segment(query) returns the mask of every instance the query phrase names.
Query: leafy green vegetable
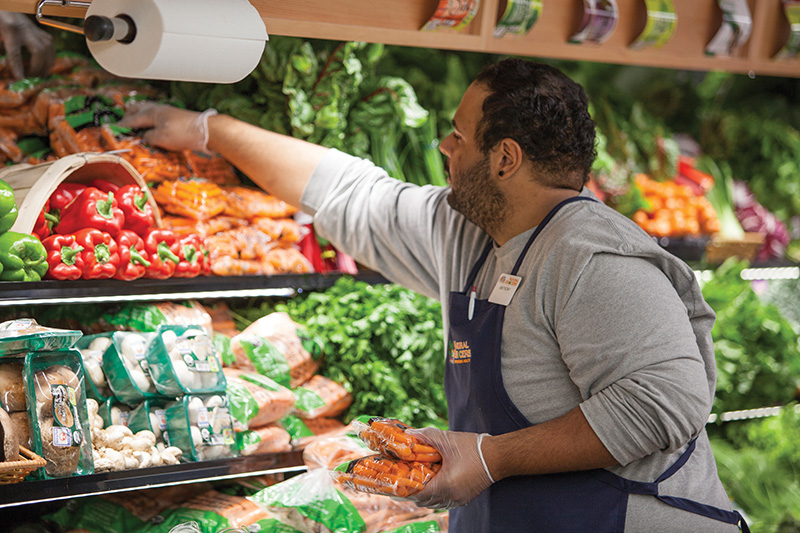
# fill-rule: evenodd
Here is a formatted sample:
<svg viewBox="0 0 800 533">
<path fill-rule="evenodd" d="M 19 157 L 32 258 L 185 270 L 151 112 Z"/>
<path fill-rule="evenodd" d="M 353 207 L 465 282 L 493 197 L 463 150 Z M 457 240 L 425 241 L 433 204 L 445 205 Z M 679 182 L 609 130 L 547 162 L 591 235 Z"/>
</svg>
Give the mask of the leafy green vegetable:
<svg viewBox="0 0 800 533">
<path fill-rule="evenodd" d="M 725 423 L 725 427 L 734 425 L 736 438 L 733 442 L 716 436 L 712 438 L 712 447 L 717 463 L 720 478 L 729 496 L 746 513 L 753 531 L 787 532 L 800 530 L 800 449 L 797 445 L 797 435 L 800 430 L 800 413 L 795 403 L 782 408 L 780 415 L 763 419 Z"/>
<path fill-rule="evenodd" d="M 441 156 L 438 152 L 438 131 L 435 120 L 418 101 L 415 89 L 409 82 L 397 75 L 377 74 L 378 67 L 385 57 L 384 45 L 359 42 L 336 42 L 275 36 L 269 43 L 259 64 L 252 74 L 237 84 L 212 86 L 185 82 L 171 83 L 172 95 L 190 109 L 203 109 L 211 107 L 252 124 L 371 160 L 384 168 L 395 178 L 419 184 L 446 185 Z"/>
<path fill-rule="evenodd" d="M 446 426 L 447 410 L 444 388 L 444 349 L 440 303 L 396 285 L 370 285 L 344 276 L 329 290 L 307 294 L 275 305 L 266 304 L 242 309 L 232 308 L 242 319 L 241 326 L 274 310 L 288 312 L 293 319 L 326 342 L 326 355 L 322 362 L 321 373 L 343 384 L 353 396 L 354 402 L 344 417 L 348 419 L 365 413 L 397 418 L 417 427 L 431 425 Z"/>
<path fill-rule="evenodd" d="M 747 263 L 730 258 L 716 270 L 712 279 L 703 286 L 704 297 L 717 314 L 717 319 L 712 332 L 717 363 L 717 383 L 714 411 L 718 412 L 785 404 L 792 400 L 800 379 L 800 354 L 795 331 L 775 306 L 763 304 L 748 282 L 741 279 L 741 272 Z"/>
<path fill-rule="evenodd" d="M 711 174 L 714 178 L 714 186 L 706 193 L 706 197 L 714 208 L 720 223 L 720 235 L 730 239 L 740 239 L 744 237 L 744 231 L 735 213 L 734 194 L 734 185 L 729 165 L 725 161 L 718 164 L 708 157 L 702 157 L 698 163 L 698 169 Z"/>
</svg>

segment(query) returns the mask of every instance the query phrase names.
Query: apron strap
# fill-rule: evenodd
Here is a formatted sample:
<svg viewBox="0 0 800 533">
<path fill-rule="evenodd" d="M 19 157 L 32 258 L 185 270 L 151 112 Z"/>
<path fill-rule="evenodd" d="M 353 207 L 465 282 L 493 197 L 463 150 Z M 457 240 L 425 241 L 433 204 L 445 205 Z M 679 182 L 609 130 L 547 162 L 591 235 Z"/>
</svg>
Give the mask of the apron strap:
<svg viewBox="0 0 800 533">
<path fill-rule="evenodd" d="M 595 201 L 593 198 L 584 196 L 573 196 L 562 201 L 553 208 L 540 223 L 536 228 L 520 254 L 514 267 L 510 275 L 517 275 L 517 274 L 526 255 L 528 250 L 536 238 L 544 228 L 563 206 L 578 201 Z"/>
<path fill-rule="evenodd" d="M 737 511 L 729 511 L 705 504 L 679 497 L 665 496 L 658 495 L 657 498 L 667 505 L 705 517 L 726 523 L 739 526 L 744 533 L 749 533 L 750 530 L 741 514 Z"/>
<path fill-rule="evenodd" d="M 604 469 L 590 471 L 593 477 L 628 494 L 652 495 L 669 506 L 729 524 L 738 525 L 744 533 L 749 533 L 749 528 L 741 514 L 737 511 L 729 511 L 706 504 L 683 498 L 663 495 L 659 495 L 659 484 L 673 475 L 687 462 L 696 447 L 696 438 L 691 440 L 689 445 L 677 461 L 661 474 L 655 482 L 641 482 L 623 478 Z"/>
<path fill-rule="evenodd" d="M 689 445 L 677 461 L 657 478 L 656 483 L 659 483 L 667 479 L 677 472 L 688 460 L 695 449 L 697 437 L 696 437 L 690 441 Z"/>
<path fill-rule="evenodd" d="M 466 294 L 474 284 L 474 282 L 481 267 L 485 261 L 489 253 L 493 246 L 493 242 L 491 239 L 479 258 L 474 265 L 467 279 L 466 287 L 464 289 L 463 293 Z"/>
</svg>

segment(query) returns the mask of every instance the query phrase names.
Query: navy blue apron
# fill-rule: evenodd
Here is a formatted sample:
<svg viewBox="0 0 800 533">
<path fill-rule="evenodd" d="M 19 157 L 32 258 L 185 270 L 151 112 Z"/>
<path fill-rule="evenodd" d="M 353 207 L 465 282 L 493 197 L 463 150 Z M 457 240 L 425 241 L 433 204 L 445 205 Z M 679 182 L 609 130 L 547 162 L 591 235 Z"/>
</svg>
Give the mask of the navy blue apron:
<svg viewBox="0 0 800 533">
<path fill-rule="evenodd" d="M 455 533 L 476 532 L 524 532 L 531 531 L 576 532 L 618 532 L 624 531 L 628 494 L 650 494 L 669 505 L 731 524 L 741 523 L 744 532 L 749 531 L 738 512 L 727 511 L 684 499 L 658 495 L 658 484 L 676 472 L 689 458 L 694 448 L 693 441 L 677 462 L 652 483 L 637 482 L 623 478 L 603 469 L 533 476 L 517 476 L 504 479 L 494 484 L 468 505 L 450 511 L 450 530 Z M 503 384 L 501 369 L 501 340 L 505 306 L 473 298 L 473 315 L 469 318 L 470 290 L 491 248 L 491 242 L 472 269 L 463 292 L 451 292 L 449 296 L 449 335 L 445 382 L 451 430 L 481 433 L 502 434 L 529 427 L 530 423 L 511 400 Z M 577 196 L 561 202 L 547 215 L 532 234 L 510 274 L 516 275 L 531 244 L 562 206 L 572 202 L 593 199 Z"/>
</svg>

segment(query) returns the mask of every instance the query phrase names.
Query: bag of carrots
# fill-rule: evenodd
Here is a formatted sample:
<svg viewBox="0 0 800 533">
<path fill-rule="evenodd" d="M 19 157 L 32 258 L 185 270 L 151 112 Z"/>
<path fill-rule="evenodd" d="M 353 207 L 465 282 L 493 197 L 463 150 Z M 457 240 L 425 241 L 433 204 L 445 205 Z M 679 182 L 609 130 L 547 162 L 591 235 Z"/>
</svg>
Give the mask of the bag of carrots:
<svg viewBox="0 0 800 533">
<path fill-rule="evenodd" d="M 345 486 L 364 492 L 405 498 L 417 493 L 434 477 L 441 467 L 441 463 L 425 463 L 417 461 L 406 461 L 390 458 L 379 454 L 375 454 L 346 462 L 338 466 L 332 473 L 335 480 Z"/>
<path fill-rule="evenodd" d="M 410 428 L 397 419 L 364 415 L 356 418 L 352 423 L 353 428 L 360 438 L 374 451 L 389 457 L 402 460 L 435 463 L 441 462 L 441 456 L 435 448 L 422 443 L 414 436 L 405 431 Z"/>
</svg>

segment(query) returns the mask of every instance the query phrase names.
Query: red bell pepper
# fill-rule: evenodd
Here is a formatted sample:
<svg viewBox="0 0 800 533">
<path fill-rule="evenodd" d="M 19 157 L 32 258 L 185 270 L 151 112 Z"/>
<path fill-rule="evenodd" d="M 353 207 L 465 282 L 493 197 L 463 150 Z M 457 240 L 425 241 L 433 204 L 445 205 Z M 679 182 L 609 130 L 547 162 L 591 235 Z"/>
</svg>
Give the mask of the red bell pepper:
<svg viewBox="0 0 800 533">
<path fill-rule="evenodd" d="M 200 275 L 210 275 L 211 271 L 210 251 L 204 238 L 197 234 L 190 234 L 181 239 L 182 246 L 186 244 L 194 246 L 199 251 L 198 259 L 201 263 Z"/>
<path fill-rule="evenodd" d="M 34 225 L 33 231 L 32 233 L 42 241 L 50 235 L 54 226 L 58 223 L 58 217 L 50 212 L 49 200 L 47 200 Z"/>
<path fill-rule="evenodd" d="M 112 192 L 116 193 L 120 188 L 119 186 L 106 180 L 102 179 L 95 179 L 90 182 L 90 186 L 98 189 L 102 191 L 107 193 Z"/>
<path fill-rule="evenodd" d="M 85 228 L 94 228 L 109 234 L 113 237 L 117 235 L 124 225 L 124 212 L 119 208 L 113 192 L 106 193 L 93 187 L 88 187 L 71 203 L 65 208 L 61 215 L 59 224 L 55 227 L 55 232 L 61 234 L 69 234 Z"/>
<path fill-rule="evenodd" d="M 85 249 L 81 253 L 84 264 L 82 279 L 106 279 L 114 276 L 120 261 L 116 243 L 110 234 L 95 228 L 84 228 L 75 233 L 76 242 Z"/>
<path fill-rule="evenodd" d="M 205 247 L 199 236 L 195 234 L 190 234 L 179 241 L 180 243 L 180 250 L 179 255 L 180 261 L 176 267 L 174 277 L 196 277 L 203 273 L 206 258 L 203 252 Z"/>
<path fill-rule="evenodd" d="M 124 229 L 132 230 L 140 236 L 145 236 L 154 223 L 154 216 L 152 207 L 148 202 L 147 192 L 136 185 L 126 185 L 118 189 L 116 195 L 120 208 L 123 212 L 125 217 Z"/>
<path fill-rule="evenodd" d="M 158 229 L 151 229 L 144 238 L 146 251 L 149 255 L 149 259 L 151 266 L 147 267 L 145 274 L 145 278 L 158 279 L 166 279 L 172 277 L 180 260 L 180 244 L 176 235 L 172 230 Z"/>
<path fill-rule="evenodd" d="M 50 208 L 59 212 L 61 212 L 78 196 L 88 187 L 83 184 L 62 182 L 49 197 Z"/>
<path fill-rule="evenodd" d="M 147 268 L 152 264 L 148 259 L 144 241 L 139 235 L 132 231 L 123 229 L 116 238 L 120 260 L 116 273 L 113 278 L 128 281 L 138 279 L 144 276 Z"/>
<path fill-rule="evenodd" d="M 43 239 L 42 243 L 47 253 L 47 257 L 48 269 L 44 277 L 45 279 L 66 280 L 75 280 L 80 278 L 84 271 L 84 261 L 81 252 L 85 249 L 81 245 L 77 243 L 75 235 L 52 235 Z"/>
</svg>

